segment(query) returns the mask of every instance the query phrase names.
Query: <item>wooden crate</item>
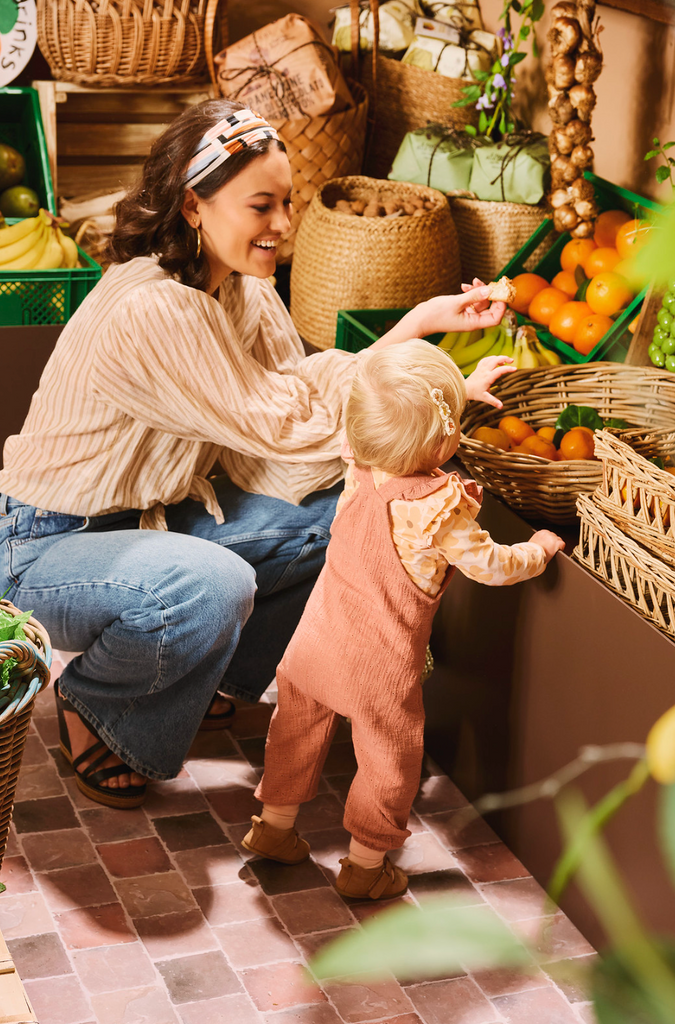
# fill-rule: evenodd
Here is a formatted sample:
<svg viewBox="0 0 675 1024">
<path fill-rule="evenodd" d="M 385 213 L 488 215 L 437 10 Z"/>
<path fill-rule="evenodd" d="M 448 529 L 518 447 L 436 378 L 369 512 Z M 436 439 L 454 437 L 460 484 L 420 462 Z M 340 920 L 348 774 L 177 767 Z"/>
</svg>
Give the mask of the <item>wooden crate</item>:
<svg viewBox="0 0 675 1024">
<path fill-rule="evenodd" d="M 37 1018 L 34 1013 L 1 933 L 0 935 L 0 1024 L 37 1024 Z"/>
<path fill-rule="evenodd" d="M 116 190 L 127 187 L 135 181 L 152 144 L 170 122 L 187 107 L 213 96 L 209 83 L 196 87 L 154 87 L 143 89 L 94 89 L 56 81 L 36 81 L 32 83 L 39 95 L 54 188 L 57 197 L 70 197 Z"/>
</svg>

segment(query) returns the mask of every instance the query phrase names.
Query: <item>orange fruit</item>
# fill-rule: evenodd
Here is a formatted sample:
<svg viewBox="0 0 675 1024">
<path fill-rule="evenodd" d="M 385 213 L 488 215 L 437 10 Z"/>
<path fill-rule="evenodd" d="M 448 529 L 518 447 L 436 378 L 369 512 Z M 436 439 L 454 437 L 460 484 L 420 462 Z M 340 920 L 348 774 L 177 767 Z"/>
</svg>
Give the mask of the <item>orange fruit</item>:
<svg viewBox="0 0 675 1024">
<path fill-rule="evenodd" d="M 516 295 L 513 301 L 508 305 L 517 312 L 522 314 L 526 314 L 532 300 L 537 293 L 548 286 L 549 283 L 542 277 L 533 273 L 522 273 L 512 279 L 512 283 L 516 290 Z"/>
<path fill-rule="evenodd" d="M 577 324 L 572 340 L 572 344 L 576 351 L 583 355 L 588 355 L 596 345 L 613 325 L 613 321 L 609 316 L 602 314 L 593 314 L 584 318 Z"/>
<path fill-rule="evenodd" d="M 524 453 L 534 455 L 554 461 L 557 456 L 557 452 L 553 444 L 536 435 L 525 438 L 520 447 Z"/>
<path fill-rule="evenodd" d="M 598 247 L 615 247 L 617 232 L 623 225 L 631 219 L 631 215 L 622 210 L 611 210 L 600 213 L 595 222 L 594 241 Z"/>
<path fill-rule="evenodd" d="M 581 427 L 574 427 L 565 433 L 560 444 L 560 451 L 565 460 L 574 460 L 579 459 L 586 460 L 590 460 L 594 459 L 594 447 L 593 432 L 587 428 Z"/>
<path fill-rule="evenodd" d="M 591 253 L 596 247 L 596 243 L 590 238 L 572 239 L 563 248 L 561 254 L 561 269 L 573 272 L 577 265 L 582 265 Z"/>
<path fill-rule="evenodd" d="M 617 233 L 615 243 L 616 248 L 622 260 L 634 254 L 645 245 L 649 238 L 651 229 L 649 224 L 645 221 L 635 220 L 629 220 L 620 227 Z"/>
<path fill-rule="evenodd" d="M 511 446 L 511 440 L 508 434 L 504 431 L 500 429 L 481 426 L 473 433 L 472 437 L 482 442 L 490 444 L 503 450 L 508 450 Z"/>
<path fill-rule="evenodd" d="M 514 446 L 520 445 L 528 437 L 534 435 L 534 430 L 530 425 L 516 416 L 509 415 L 502 418 L 499 422 L 499 429 L 507 435 Z"/>
<path fill-rule="evenodd" d="M 553 440 L 557 431 L 555 426 L 545 426 L 536 430 L 536 435 L 542 438 L 549 443 L 553 444 Z"/>
<path fill-rule="evenodd" d="M 567 296 L 563 291 L 549 286 L 538 292 L 534 297 L 529 307 L 528 312 L 529 318 L 537 322 L 548 326 L 556 310 L 569 301 Z"/>
<path fill-rule="evenodd" d="M 631 302 L 635 294 L 626 280 L 611 270 L 596 275 L 591 279 L 586 291 L 586 301 L 593 312 L 610 316 L 617 313 Z"/>
<path fill-rule="evenodd" d="M 592 278 L 598 274 L 607 271 L 612 271 L 621 260 L 621 258 L 615 248 L 611 247 L 599 247 L 592 251 L 583 264 L 583 270 L 588 278 Z"/>
<path fill-rule="evenodd" d="M 551 285 L 567 294 L 570 299 L 574 298 L 578 289 L 578 285 L 573 271 L 562 270 L 551 280 Z"/>
<path fill-rule="evenodd" d="M 586 301 L 568 301 L 559 307 L 551 318 L 548 327 L 551 334 L 563 341 L 571 343 L 577 324 L 585 317 L 592 314 L 593 311 Z"/>
</svg>

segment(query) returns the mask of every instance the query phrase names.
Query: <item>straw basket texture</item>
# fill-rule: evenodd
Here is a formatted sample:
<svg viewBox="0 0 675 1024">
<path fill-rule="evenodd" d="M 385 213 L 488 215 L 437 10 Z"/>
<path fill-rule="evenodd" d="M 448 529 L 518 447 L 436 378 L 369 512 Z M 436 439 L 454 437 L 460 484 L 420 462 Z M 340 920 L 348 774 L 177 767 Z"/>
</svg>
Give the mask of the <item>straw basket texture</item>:
<svg viewBox="0 0 675 1024">
<path fill-rule="evenodd" d="M 675 433 L 671 427 L 656 431 L 625 431 L 619 436 L 612 432 L 602 431 L 595 433 L 595 454 L 603 463 L 603 478 L 601 486 L 594 494 L 594 502 L 622 531 L 675 569 L 675 477 L 648 460 L 653 458 L 672 459 L 675 454 Z"/>
<path fill-rule="evenodd" d="M 616 417 L 642 428 L 672 428 L 675 417 L 675 381 L 671 374 L 658 370 L 602 362 L 573 366 L 559 366 L 517 371 L 502 378 L 492 389 L 503 403 L 503 411 L 498 413 L 490 406 L 475 403 L 469 407 L 462 424 L 462 434 L 458 454 L 477 481 L 524 515 L 563 525 L 576 520 L 576 499 L 580 493 L 593 491 L 602 483 L 603 469 L 600 461 L 583 460 L 552 462 L 539 457 L 506 452 L 469 436 L 480 426 L 496 426 L 502 416 L 512 414 L 524 419 L 535 429 L 554 424 L 559 414 L 570 404 L 591 406 L 604 418 Z"/>
<path fill-rule="evenodd" d="M 620 530 L 587 494 L 578 497 L 578 509 L 581 525 L 579 542 L 573 557 L 645 617 L 670 636 L 675 638 L 675 569 L 647 551 Z"/>
<path fill-rule="evenodd" d="M 77 0 L 37 0 L 37 23 L 39 47 L 49 65 L 54 78 L 87 86 L 135 86 L 186 83 L 202 79 L 213 59 L 213 37 L 215 28 L 219 29 L 221 46 L 227 44 L 226 0 Z"/>
<path fill-rule="evenodd" d="M 17 780 L 35 698 L 38 692 L 50 681 L 51 645 L 45 629 L 32 617 L 23 627 L 27 640 L 0 642 L 0 665 L 11 658 L 17 661 L 10 673 L 10 685 L 6 691 L 0 690 L 0 866 L 6 848 Z M 1 600 L 0 607 L 3 611 L 16 615 L 21 613 L 9 601 Z"/>
<path fill-rule="evenodd" d="M 500 272 L 527 241 L 547 216 L 544 207 L 516 203 L 487 201 L 449 193 L 450 206 L 458 236 L 463 280 L 471 281 L 476 277 L 486 282 L 495 280 Z M 529 258 L 528 266 L 534 267 L 552 244 L 556 236 L 554 232 L 550 232 L 546 239 Z"/>
<path fill-rule="evenodd" d="M 364 88 L 356 82 L 350 80 L 349 85 L 355 105 L 332 114 L 271 122 L 278 131 L 286 146 L 293 177 L 293 211 L 290 231 L 283 239 L 277 249 L 277 262 L 288 263 L 292 256 L 298 227 L 317 188 L 332 178 L 357 174 L 361 171 L 366 136 L 368 100 Z"/>
<path fill-rule="evenodd" d="M 460 273 L 456 234 L 446 199 L 442 193 L 428 187 L 406 183 L 382 181 L 361 176 L 332 179 L 317 190 L 298 229 L 291 275 L 291 314 L 300 335 L 317 348 L 325 349 L 334 345 L 338 309 L 410 307 L 437 294 L 460 291 Z M 433 208 L 418 216 L 397 216 L 374 218 L 347 215 L 332 208 L 339 199 L 353 200 L 367 197 L 374 192 L 400 199 L 419 197 L 433 202 Z"/>
</svg>

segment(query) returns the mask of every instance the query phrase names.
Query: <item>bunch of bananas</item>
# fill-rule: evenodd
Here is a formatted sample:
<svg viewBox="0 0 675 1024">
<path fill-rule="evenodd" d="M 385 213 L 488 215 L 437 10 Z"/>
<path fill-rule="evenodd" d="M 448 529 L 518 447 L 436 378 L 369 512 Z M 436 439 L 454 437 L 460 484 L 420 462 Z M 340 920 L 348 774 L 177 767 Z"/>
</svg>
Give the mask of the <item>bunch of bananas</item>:
<svg viewBox="0 0 675 1024">
<path fill-rule="evenodd" d="M 63 233 L 55 219 L 48 211 L 41 209 L 36 217 L 24 219 L 13 225 L 0 228 L 0 272 L 31 270 L 41 270 L 76 267 L 78 263 L 78 250 L 75 241 Z"/>
<path fill-rule="evenodd" d="M 449 354 L 461 370 L 464 376 L 471 374 L 476 368 L 480 360 L 489 356 L 507 356 L 512 358 L 517 368 L 531 368 L 544 365 L 558 365 L 561 361 L 557 354 L 543 346 L 532 327 L 526 326 L 518 328 L 515 316 L 509 311 L 498 325 L 489 328 L 484 331 L 448 332 L 438 345 Z"/>
</svg>

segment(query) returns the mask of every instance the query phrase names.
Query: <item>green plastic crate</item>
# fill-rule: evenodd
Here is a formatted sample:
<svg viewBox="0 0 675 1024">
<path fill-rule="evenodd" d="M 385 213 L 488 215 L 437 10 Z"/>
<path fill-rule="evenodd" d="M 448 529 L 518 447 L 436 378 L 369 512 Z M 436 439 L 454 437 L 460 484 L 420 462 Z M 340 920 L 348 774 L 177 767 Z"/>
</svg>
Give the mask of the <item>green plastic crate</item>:
<svg viewBox="0 0 675 1024">
<path fill-rule="evenodd" d="M 23 155 L 26 163 L 26 174 L 23 183 L 33 189 L 38 195 L 41 207 L 56 215 L 57 211 L 37 91 L 31 88 L 10 87 L 0 88 L 0 142 L 10 145 Z"/>
<path fill-rule="evenodd" d="M 568 344 L 552 336 L 546 328 L 518 314 L 518 323 L 532 323 L 541 341 L 549 348 L 557 352 L 564 363 L 579 364 L 599 360 L 624 362 L 632 336 L 628 330 L 628 326 L 638 313 L 646 294 L 644 288 L 629 305 L 616 319 L 613 326 L 588 355 L 581 355 Z M 552 220 L 546 219 L 509 263 L 501 271 L 496 277 L 506 276 L 512 278 L 529 270 L 551 281 L 560 269 L 560 253 L 572 236 L 568 233 L 561 234 L 534 268 L 528 268 L 525 264 L 553 228 Z M 586 171 L 584 177 L 593 184 L 598 205 L 601 211 L 613 209 L 622 209 L 634 216 L 645 217 L 649 212 L 662 210 L 660 204 L 639 196 Z"/>
<path fill-rule="evenodd" d="M 337 311 L 336 348 L 356 353 L 369 346 L 396 325 L 405 314 L 409 312 L 409 308 L 386 309 L 344 310 Z M 425 339 L 437 345 L 444 336 L 444 333 L 436 333 Z"/>
<path fill-rule="evenodd" d="M 65 324 L 100 279 L 103 269 L 78 246 L 79 258 L 83 266 L 70 269 L 62 268 L 50 270 L 0 271 L 0 326 L 56 325 Z M 17 220 L 7 219 L 7 225 L 16 224 Z"/>
</svg>

